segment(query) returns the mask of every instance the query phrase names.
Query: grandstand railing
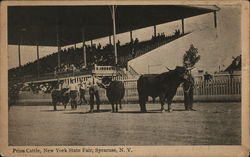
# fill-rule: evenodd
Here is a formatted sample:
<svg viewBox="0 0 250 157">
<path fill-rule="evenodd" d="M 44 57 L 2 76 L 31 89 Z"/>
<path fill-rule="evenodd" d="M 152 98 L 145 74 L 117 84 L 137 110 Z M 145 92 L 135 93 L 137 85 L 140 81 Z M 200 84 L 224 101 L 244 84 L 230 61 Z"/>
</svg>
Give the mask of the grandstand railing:
<svg viewBox="0 0 250 157">
<path fill-rule="evenodd" d="M 38 82 L 49 81 L 47 80 L 51 81 L 64 78 L 77 77 L 77 76 L 86 75 L 90 74 L 92 72 L 89 70 L 85 70 L 83 71 L 79 71 L 63 72 L 54 72 L 42 74 L 38 76 L 27 75 L 23 77 L 23 82 Z"/>
<path fill-rule="evenodd" d="M 128 68 L 128 70 L 132 75 L 137 76 L 140 74 L 138 73 L 134 70 L 134 68 L 129 65 Z"/>
<path fill-rule="evenodd" d="M 118 69 L 114 66 L 99 66 L 95 64 L 94 67 L 95 68 L 91 71 L 94 73 L 101 74 L 112 74 L 116 72 L 117 70 Z"/>
</svg>

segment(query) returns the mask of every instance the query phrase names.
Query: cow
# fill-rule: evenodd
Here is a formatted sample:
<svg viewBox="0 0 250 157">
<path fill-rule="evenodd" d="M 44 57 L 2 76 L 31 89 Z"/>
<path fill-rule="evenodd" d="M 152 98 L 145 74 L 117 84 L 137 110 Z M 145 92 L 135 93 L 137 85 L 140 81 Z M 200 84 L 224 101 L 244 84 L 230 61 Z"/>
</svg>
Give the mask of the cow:
<svg viewBox="0 0 250 157">
<path fill-rule="evenodd" d="M 186 78 L 187 80 L 187 72 L 188 70 L 184 67 L 177 66 L 174 70 L 170 70 L 170 71 L 159 74 L 147 74 L 140 76 L 140 77 L 137 82 L 137 87 L 139 99 L 140 109 L 141 107 L 141 112 L 147 112 L 146 107 L 146 101 L 148 100 L 148 96 L 151 96 L 153 99 L 157 97 L 160 97 L 161 109 L 162 112 L 165 112 L 164 106 L 164 102 L 166 98 L 167 99 L 168 107 L 168 111 L 172 113 L 172 109 L 171 106 L 172 100 L 176 93 L 177 89 L 181 83 L 183 83 Z"/>
<path fill-rule="evenodd" d="M 69 93 L 67 92 L 68 90 L 68 88 L 64 88 L 60 90 L 58 89 L 56 89 L 52 90 L 51 95 L 52 99 L 52 103 L 54 107 L 55 112 L 57 109 L 56 107 L 58 103 L 62 103 L 64 105 L 64 109 L 66 109 L 66 105 L 69 103 L 70 97 Z"/>
<path fill-rule="evenodd" d="M 102 81 L 103 85 L 100 86 L 106 89 L 106 95 L 108 99 L 111 104 L 112 108 L 112 112 L 118 112 L 118 104 L 120 105 L 120 109 L 122 109 L 121 99 L 123 99 L 125 93 L 125 89 L 124 84 L 122 81 L 112 81 L 112 78 L 110 77 L 103 77 Z M 113 106 L 116 105 L 116 107 Z"/>
<path fill-rule="evenodd" d="M 72 111 L 73 109 L 77 109 L 77 105 L 80 104 L 80 93 L 77 91 L 70 91 L 69 96 L 69 102 L 71 105 L 71 107 Z"/>
</svg>

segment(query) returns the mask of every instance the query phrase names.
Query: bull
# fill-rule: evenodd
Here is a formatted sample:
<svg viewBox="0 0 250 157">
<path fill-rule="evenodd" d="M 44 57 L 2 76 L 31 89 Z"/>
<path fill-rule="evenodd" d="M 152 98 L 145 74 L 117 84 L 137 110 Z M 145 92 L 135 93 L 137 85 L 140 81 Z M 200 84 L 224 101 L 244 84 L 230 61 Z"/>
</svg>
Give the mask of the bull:
<svg viewBox="0 0 250 157">
<path fill-rule="evenodd" d="M 64 109 L 66 109 L 66 105 L 68 104 L 70 99 L 70 94 L 66 91 L 68 91 L 68 88 L 64 88 L 60 90 L 56 89 L 54 89 L 51 93 L 52 101 L 53 107 L 54 105 L 54 109 L 56 112 L 57 108 L 56 108 L 58 103 L 62 103 L 64 105 Z"/>
<path fill-rule="evenodd" d="M 112 81 L 111 77 L 104 77 L 102 80 L 103 85 L 101 87 L 105 88 L 106 90 L 106 95 L 108 99 L 111 104 L 112 108 L 112 112 L 118 112 L 118 104 L 120 105 L 120 109 L 122 109 L 122 106 L 121 101 L 123 98 L 125 93 L 125 89 L 124 84 L 122 81 Z M 117 106 L 114 106 L 115 105 Z"/>
<path fill-rule="evenodd" d="M 170 71 L 159 74 L 147 74 L 140 76 L 140 77 L 137 82 L 137 87 L 139 98 L 139 102 L 141 110 L 141 112 L 147 112 L 146 107 L 146 101 L 148 100 L 148 96 L 151 96 L 153 99 L 160 96 L 161 110 L 163 112 L 165 111 L 164 107 L 164 103 L 167 98 L 168 107 L 168 111 L 172 113 L 172 109 L 171 106 L 172 100 L 176 93 L 177 89 L 181 83 L 183 83 L 186 78 L 187 80 L 187 74 L 188 70 L 184 67 L 177 66 L 174 70 L 170 70 Z"/>
</svg>

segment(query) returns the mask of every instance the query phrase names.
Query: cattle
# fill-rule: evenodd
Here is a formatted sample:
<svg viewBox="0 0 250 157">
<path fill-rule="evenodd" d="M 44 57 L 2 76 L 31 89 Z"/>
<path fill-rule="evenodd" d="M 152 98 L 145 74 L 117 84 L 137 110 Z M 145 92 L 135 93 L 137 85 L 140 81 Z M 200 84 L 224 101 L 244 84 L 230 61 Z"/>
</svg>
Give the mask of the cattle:
<svg viewBox="0 0 250 157">
<path fill-rule="evenodd" d="M 125 89 L 124 84 L 122 81 L 112 81 L 111 77 L 105 77 L 102 79 L 102 83 L 106 86 L 104 87 L 106 90 L 106 95 L 108 99 L 111 104 L 112 108 L 112 112 L 118 112 L 118 104 L 120 105 L 120 109 L 122 109 L 121 101 L 123 98 L 125 93 Z M 116 105 L 115 107 L 113 106 Z"/>
<path fill-rule="evenodd" d="M 177 66 L 174 70 L 170 70 L 170 71 L 159 74 L 147 74 L 140 76 L 140 77 L 137 82 L 137 87 L 139 98 L 139 102 L 141 110 L 141 112 L 147 112 L 146 107 L 146 101 L 148 100 L 148 96 L 151 96 L 153 99 L 160 96 L 161 110 L 163 112 L 165 111 L 164 106 L 165 99 L 167 99 L 168 107 L 168 111 L 172 113 L 172 109 L 171 106 L 172 100 L 176 93 L 177 89 L 181 83 L 183 83 L 186 78 L 187 80 L 187 69 L 184 67 Z"/>
<path fill-rule="evenodd" d="M 70 91 L 69 96 L 69 102 L 71 105 L 71 109 L 77 109 L 77 105 L 80 104 L 80 93 L 77 91 Z"/>
<path fill-rule="evenodd" d="M 66 109 L 66 105 L 69 103 L 70 97 L 69 93 L 67 92 L 68 90 L 68 88 L 64 88 L 60 90 L 58 89 L 56 89 L 52 90 L 51 95 L 52 99 L 52 103 L 54 107 L 55 112 L 57 109 L 56 107 L 58 103 L 62 103 L 64 105 L 64 109 Z"/>
</svg>

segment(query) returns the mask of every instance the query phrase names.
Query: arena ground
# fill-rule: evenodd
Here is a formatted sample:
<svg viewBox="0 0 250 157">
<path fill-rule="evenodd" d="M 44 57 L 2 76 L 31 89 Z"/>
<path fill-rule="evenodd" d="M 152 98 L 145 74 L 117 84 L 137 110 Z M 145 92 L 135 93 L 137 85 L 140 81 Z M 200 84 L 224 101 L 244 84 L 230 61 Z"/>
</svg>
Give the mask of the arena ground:
<svg viewBox="0 0 250 157">
<path fill-rule="evenodd" d="M 9 145 L 14 146 L 25 146 L 30 145 L 34 146 L 83 145 L 146 145 L 237 145 L 241 143 L 241 103 L 195 103 L 194 107 L 198 111 L 184 111 L 183 103 L 173 103 L 174 112 L 170 113 L 160 113 L 160 104 L 147 104 L 148 113 L 139 113 L 139 104 L 127 104 L 123 105 L 123 109 L 116 113 L 110 113 L 111 105 L 101 105 L 101 113 L 87 113 L 89 106 L 85 105 L 79 106 L 77 110 L 71 110 L 69 106 L 65 112 L 62 106 L 58 106 L 59 111 L 53 111 L 53 106 L 35 106 L 39 104 L 31 106 L 12 106 L 9 112 Z"/>
</svg>

